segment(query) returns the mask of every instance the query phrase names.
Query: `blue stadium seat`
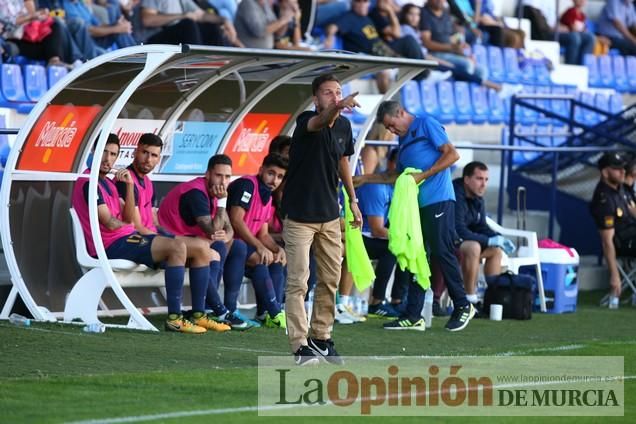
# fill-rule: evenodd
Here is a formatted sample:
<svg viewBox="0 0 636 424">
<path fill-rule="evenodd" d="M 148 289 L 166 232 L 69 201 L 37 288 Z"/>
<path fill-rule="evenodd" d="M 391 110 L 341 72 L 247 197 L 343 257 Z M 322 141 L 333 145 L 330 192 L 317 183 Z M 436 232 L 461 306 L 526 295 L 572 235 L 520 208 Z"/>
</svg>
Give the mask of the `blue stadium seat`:
<svg viewBox="0 0 636 424">
<path fill-rule="evenodd" d="M 492 124 L 498 124 L 503 122 L 505 117 L 504 104 L 502 100 L 496 91 L 492 89 L 488 89 L 487 93 L 488 99 L 488 121 Z"/>
<path fill-rule="evenodd" d="M 592 125 L 596 124 L 599 120 L 598 114 L 591 110 L 583 108 L 577 106 L 575 109 L 575 118 L 577 121 L 587 125 Z M 578 100 L 583 103 L 589 105 L 594 106 L 594 93 L 587 91 L 585 92 L 580 92 L 578 95 Z"/>
<path fill-rule="evenodd" d="M 488 48 L 489 80 L 496 82 L 503 82 L 505 79 L 505 71 L 502 51 L 501 48 L 494 46 L 489 46 Z"/>
<path fill-rule="evenodd" d="M 535 99 L 535 104 L 543 109 L 547 110 L 551 110 L 551 104 L 550 100 L 544 99 Z M 550 86 L 545 85 L 535 86 L 535 93 L 538 94 L 547 95 L 551 94 L 551 90 Z M 553 120 L 542 114 L 538 114 L 538 124 L 548 124 Z"/>
<path fill-rule="evenodd" d="M 65 67 L 57 66 L 48 66 L 47 70 L 48 78 L 48 84 L 49 88 L 53 87 L 60 79 L 67 75 L 68 71 Z"/>
<path fill-rule="evenodd" d="M 489 72 L 489 65 L 488 54 L 487 50 L 485 46 L 480 44 L 476 44 L 472 46 L 472 52 L 477 64 L 483 68 L 484 70 Z"/>
<path fill-rule="evenodd" d="M 525 62 L 520 68 L 521 75 L 520 78 L 521 82 L 526 85 L 533 85 L 535 82 L 535 67 L 533 63 L 529 61 Z"/>
<path fill-rule="evenodd" d="M 522 124 L 527 125 L 533 124 L 537 122 L 539 113 L 535 111 L 526 107 L 521 106 L 517 105 L 515 113 L 516 113 L 516 121 Z M 524 86 L 522 93 L 529 94 L 535 94 L 535 88 L 531 86 Z M 528 103 L 535 104 L 537 101 L 530 99 L 525 99 Z"/>
<path fill-rule="evenodd" d="M 569 102 L 565 100 L 552 99 L 550 103 L 551 103 L 550 107 L 551 111 L 563 117 L 567 117 L 569 113 Z M 565 86 L 560 85 L 555 85 L 551 87 L 551 94 L 563 95 L 567 94 Z M 554 119 L 553 122 L 558 125 L 562 125 L 562 121 Z"/>
<path fill-rule="evenodd" d="M 456 81 L 454 84 L 454 89 L 456 110 L 456 114 L 455 121 L 459 124 L 469 123 L 472 119 L 472 108 L 470 94 L 469 83 L 462 81 Z"/>
<path fill-rule="evenodd" d="M 588 85 L 591 87 L 599 87 L 601 83 L 600 78 L 598 65 L 596 56 L 592 54 L 586 54 L 584 57 L 584 64 L 588 69 Z"/>
<path fill-rule="evenodd" d="M 25 84 L 27 97 L 30 101 L 37 102 L 44 94 L 48 89 L 46 71 L 44 67 L 40 65 L 26 65 L 24 69 Z"/>
<path fill-rule="evenodd" d="M 489 110 L 487 90 L 484 86 L 476 84 L 470 84 L 471 95 L 472 103 L 473 115 L 472 119 L 473 123 L 480 124 L 486 122 L 488 119 L 488 108 Z"/>
<path fill-rule="evenodd" d="M 524 136 L 534 142 L 529 142 L 515 137 L 514 142 L 514 146 L 520 146 L 537 147 L 537 143 L 542 146 L 550 143 L 550 139 L 546 136 L 536 136 L 541 133 L 547 134 L 549 130 L 549 126 L 535 125 L 517 125 L 516 128 L 515 135 L 520 136 Z M 518 165 L 525 164 L 540 155 L 540 152 L 519 151 L 515 151 L 512 156 L 513 164 Z M 507 143 L 509 143 L 507 139 L 503 140 Z M 507 137 L 507 132 L 503 134 Z"/>
<path fill-rule="evenodd" d="M 438 97 L 440 108 L 439 120 L 443 123 L 450 123 L 454 121 L 456 112 L 455 101 L 452 82 L 448 81 L 442 81 L 437 84 L 438 92 Z"/>
<path fill-rule="evenodd" d="M 627 78 L 631 93 L 632 92 L 636 92 L 636 56 L 628 56 L 625 58 L 626 72 Z"/>
<path fill-rule="evenodd" d="M 411 113 L 417 115 L 421 114 L 423 111 L 419 87 L 419 84 L 415 81 L 408 81 L 401 89 L 401 96 L 403 104 L 406 110 Z"/>
<path fill-rule="evenodd" d="M 539 63 L 535 63 L 533 67 L 534 67 L 534 78 L 536 83 L 542 85 L 547 85 L 551 84 L 550 71 L 547 66 L 543 61 Z"/>
<path fill-rule="evenodd" d="M 607 112 L 611 112 L 610 111 L 609 103 L 610 97 L 608 94 L 604 93 L 596 93 L 595 98 L 595 105 L 597 108 Z M 602 115 L 598 114 L 600 115 L 600 119 L 603 120 L 607 119 L 606 115 Z"/>
<path fill-rule="evenodd" d="M 425 80 L 421 80 L 420 85 L 421 105 L 425 112 L 437 118 L 440 114 L 440 110 L 437 93 L 436 85 Z"/>
<path fill-rule="evenodd" d="M 521 79 L 521 72 L 519 68 L 519 62 L 518 55 L 516 50 L 512 48 L 504 48 L 503 50 L 504 66 L 506 74 L 505 76 L 505 80 L 510 83 L 518 83 Z"/>
<path fill-rule="evenodd" d="M 626 73 L 626 69 L 625 58 L 619 55 L 617 56 L 611 56 L 612 60 L 612 64 L 614 79 L 614 85 L 616 89 L 622 92 L 626 92 L 630 90 L 629 84 Z"/>
<path fill-rule="evenodd" d="M 3 106 L 15 109 L 20 113 L 29 113 L 33 106 L 28 100 L 25 93 L 22 72 L 20 66 L 16 64 L 2 64 L 0 71 L 0 90 L 2 95 L 2 99 L 0 99 L 0 106 Z"/>
<path fill-rule="evenodd" d="M 614 114 L 620 113 L 623 109 L 624 108 L 622 95 L 619 93 L 615 93 L 610 95 L 609 104 L 609 111 Z"/>
<path fill-rule="evenodd" d="M 599 56 L 597 60 L 599 69 L 600 83 L 602 87 L 610 88 L 614 88 L 614 82 L 612 62 L 611 56 L 608 55 L 604 56 Z"/>
</svg>

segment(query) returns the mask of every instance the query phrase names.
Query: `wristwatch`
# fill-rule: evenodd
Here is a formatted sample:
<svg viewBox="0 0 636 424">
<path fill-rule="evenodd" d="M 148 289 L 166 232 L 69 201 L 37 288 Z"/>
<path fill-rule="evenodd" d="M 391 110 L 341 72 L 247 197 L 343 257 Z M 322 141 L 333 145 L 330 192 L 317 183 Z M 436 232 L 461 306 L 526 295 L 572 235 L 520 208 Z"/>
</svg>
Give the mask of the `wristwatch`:
<svg viewBox="0 0 636 424">
<path fill-rule="evenodd" d="M 356 198 L 350 198 L 349 201 L 351 203 L 359 203 L 359 200 Z"/>
</svg>

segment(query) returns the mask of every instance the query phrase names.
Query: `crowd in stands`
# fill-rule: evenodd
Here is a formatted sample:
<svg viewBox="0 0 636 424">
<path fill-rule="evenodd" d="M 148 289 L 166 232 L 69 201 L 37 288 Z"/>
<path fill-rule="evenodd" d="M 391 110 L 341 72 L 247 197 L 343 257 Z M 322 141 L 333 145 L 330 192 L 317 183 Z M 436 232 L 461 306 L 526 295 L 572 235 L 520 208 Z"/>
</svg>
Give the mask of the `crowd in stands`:
<svg viewBox="0 0 636 424">
<path fill-rule="evenodd" d="M 312 28 L 302 28 L 303 13 L 312 13 L 300 7 L 297 0 L 182 0 L 0 0 L 0 16 L 1 46 L 5 62 L 18 55 L 49 64 L 70 64 L 91 59 L 108 50 L 126 47 L 140 43 L 195 44 L 242 47 L 289 49 L 341 48 L 352 52 L 393 57 L 397 56 L 417 59 L 434 58 L 440 61 L 442 70 L 451 70 L 456 79 L 479 82 L 488 80 L 488 75 L 477 66 L 471 45 L 480 44 L 523 49 L 525 34 L 519 29 L 507 27 L 500 16 L 495 15 L 492 0 L 416 0 L 409 2 L 402 0 L 318 0 Z M 564 50 L 564 62 L 570 64 L 583 64 L 583 55 L 594 52 L 607 52 L 611 47 L 628 56 L 636 52 L 636 11 L 632 2 L 617 0 L 608 0 L 595 24 L 583 12 L 586 0 L 578 0 L 557 19 L 554 0 L 527 0 L 522 3 L 521 15 L 530 20 L 533 40 L 558 40 Z"/>
</svg>

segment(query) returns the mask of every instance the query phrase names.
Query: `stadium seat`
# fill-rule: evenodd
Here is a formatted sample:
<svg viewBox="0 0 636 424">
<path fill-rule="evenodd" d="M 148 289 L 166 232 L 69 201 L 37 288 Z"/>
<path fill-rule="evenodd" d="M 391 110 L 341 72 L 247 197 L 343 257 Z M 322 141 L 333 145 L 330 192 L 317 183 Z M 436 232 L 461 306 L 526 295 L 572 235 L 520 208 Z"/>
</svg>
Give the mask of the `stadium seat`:
<svg viewBox="0 0 636 424">
<path fill-rule="evenodd" d="M 401 95 L 403 104 L 406 110 L 415 115 L 420 115 L 423 111 L 418 81 L 408 81 L 401 89 Z"/>
<path fill-rule="evenodd" d="M 521 82 L 526 85 L 531 85 L 535 83 L 535 67 L 531 61 L 527 61 L 527 62 L 523 64 L 520 68 L 521 73 L 520 78 Z"/>
<path fill-rule="evenodd" d="M 477 64 L 483 68 L 484 70 L 489 72 L 489 65 L 488 54 L 487 50 L 485 46 L 480 44 L 476 44 L 472 46 L 472 52 Z"/>
<path fill-rule="evenodd" d="M 599 56 L 597 61 L 598 61 L 599 74 L 600 78 L 600 86 L 608 88 L 614 88 L 614 80 L 612 62 L 612 58 L 608 55 L 604 56 Z"/>
<path fill-rule="evenodd" d="M 614 80 L 614 86 L 618 91 L 625 92 L 630 90 L 629 83 L 627 79 L 625 63 L 625 58 L 619 55 L 617 56 L 611 56 L 612 61 L 612 65 Z"/>
<path fill-rule="evenodd" d="M 521 72 L 519 68 L 519 62 L 518 55 L 516 50 L 512 48 L 504 48 L 503 50 L 504 66 L 506 74 L 505 76 L 505 80 L 510 83 L 518 83 L 521 79 Z"/>
<path fill-rule="evenodd" d="M 502 100 L 496 91 L 492 89 L 487 89 L 488 103 L 488 119 L 489 123 L 494 124 L 498 124 L 503 122 L 505 117 L 504 104 Z"/>
<path fill-rule="evenodd" d="M 37 102 L 44 94 L 48 89 L 46 71 L 44 67 L 40 65 L 26 65 L 24 69 L 25 84 L 27 97 L 30 101 Z"/>
<path fill-rule="evenodd" d="M 610 95 L 609 104 L 609 110 L 612 114 L 616 114 L 621 112 L 624 108 L 622 95 L 619 93 L 615 93 Z"/>
<path fill-rule="evenodd" d="M 534 71 L 534 79 L 537 84 L 546 85 L 551 84 L 550 71 L 547 66 L 544 62 L 540 62 L 533 65 Z"/>
<path fill-rule="evenodd" d="M 472 108 L 470 94 L 469 83 L 462 81 L 456 81 L 454 84 L 454 89 L 456 112 L 455 121 L 459 124 L 464 124 L 470 122 L 472 119 Z"/>
<path fill-rule="evenodd" d="M 567 117 L 569 113 L 569 102 L 565 100 L 554 99 L 549 102 L 551 103 L 550 107 L 551 111 L 563 117 Z M 563 95 L 567 94 L 565 87 L 561 85 L 556 85 L 551 87 L 551 93 L 557 95 Z M 556 124 L 560 124 L 563 122 L 556 119 L 552 120 Z"/>
<path fill-rule="evenodd" d="M 49 88 L 53 87 L 54 85 L 68 73 L 68 71 L 65 67 L 57 66 L 48 66 L 47 70 L 48 78 L 48 84 Z"/>
<path fill-rule="evenodd" d="M 600 80 L 599 70 L 596 56 L 592 54 L 586 54 L 584 57 L 584 64 L 588 69 L 588 85 L 591 87 L 599 87 L 601 83 Z"/>
<path fill-rule="evenodd" d="M 503 56 L 501 48 L 494 46 L 488 46 L 488 57 L 489 71 L 488 75 L 490 80 L 496 82 L 503 82 L 505 79 L 505 72 Z"/>
<path fill-rule="evenodd" d="M 636 56 L 627 56 L 625 60 L 626 69 L 626 73 L 629 86 L 631 92 L 636 92 Z"/>
<path fill-rule="evenodd" d="M 437 84 L 438 92 L 438 97 L 440 108 L 439 120 L 443 123 L 450 123 L 454 121 L 456 112 L 455 101 L 452 82 L 448 81 L 442 81 Z"/>
<path fill-rule="evenodd" d="M 470 84 L 473 115 L 472 119 L 473 123 L 480 124 L 486 122 L 488 119 L 488 111 L 489 107 L 488 102 L 487 90 L 484 86 L 476 84 Z"/>
<path fill-rule="evenodd" d="M 535 99 L 535 104 L 539 107 L 546 110 L 551 110 L 551 104 L 550 100 L 544 99 Z M 550 95 L 551 91 L 550 87 L 546 85 L 535 86 L 535 93 L 543 95 Z M 551 118 L 549 118 L 542 113 L 538 113 L 538 124 L 547 124 L 551 122 Z"/>
<path fill-rule="evenodd" d="M 609 95 L 605 93 L 596 93 L 594 98 L 595 106 L 597 108 L 607 112 L 610 112 L 609 101 Z M 603 120 L 607 119 L 606 115 L 601 115 L 601 120 Z"/>
<path fill-rule="evenodd" d="M 2 99 L 0 99 L 0 106 L 16 109 L 20 113 L 29 113 L 33 106 L 33 103 L 30 103 L 26 97 L 21 69 L 19 65 L 15 64 L 2 64 L 0 72 L 0 90 L 2 95 Z"/>
<path fill-rule="evenodd" d="M 436 85 L 425 80 L 420 80 L 420 86 L 421 104 L 424 111 L 436 117 L 439 117 L 440 110 L 437 93 Z"/>
<path fill-rule="evenodd" d="M 529 108 L 517 105 L 516 108 L 516 121 L 525 125 L 528 125 L 536 123 L 538 118 L 538 112 Z M 535 94 L 535 88 L 531 86 L 525 86 L 522 93 L 529 94 Z M 525 101 L 532 104 L 536 104 L 536 100 L 529 99 L 525 99 Z"/>
<path fill-rule="evenodd" d="M 577 106 L 575 109 L 575 119 L 580 122 L 586 125 L 593 125 L 597 123 L 599 119 L 598 114 L 591 110 Z M 583 103 L 589 105 L 594 106 L 594 94 L 591 92 L 582 92 L 578 94 L 578 100 Z"/>
</svg>

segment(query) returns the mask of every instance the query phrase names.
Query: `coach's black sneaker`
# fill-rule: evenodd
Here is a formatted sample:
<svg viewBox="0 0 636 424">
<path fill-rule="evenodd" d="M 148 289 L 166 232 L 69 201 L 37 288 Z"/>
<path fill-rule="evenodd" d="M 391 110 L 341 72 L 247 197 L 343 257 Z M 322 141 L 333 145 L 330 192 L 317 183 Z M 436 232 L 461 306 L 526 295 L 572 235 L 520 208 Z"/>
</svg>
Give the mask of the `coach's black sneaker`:
<svg viewBox="0 0 636 424">
<path fill-rule="evenodd" d="M 315 354 L 319 358 L 323 358 L 327 362 L 337 365 L 343 365 L 344 361 L 337 352 L 334 347 L 334 343 L 331 339 L 327 340 L 322 340 L 311 338 L 308 341 L 309 347 Z"/>
<path fill-rule="evenodd" d="M 386 330 L 411 330 L 422 331 L 422 332 L 426 330 L 426 325 L 424 319 L 422 318 L 414 322 L 413 322 L 407 318 L 397 318 L 399 319 L 384 324 L 383 327 Z"/>
<path fill-rule="evenodd" d="M 437 301 L 433 301 L 432 309 L 432 313 L 434 317 L 441 317 L 448 316 L 448 311 L 447 313 L 446 309 L 442 308 L 439 302 Z"/>
<path fill-rule="evenodd" d="M 303 345 L 294 353 L 294 357 L 296 365 L 302 366 L 311 365 L 317 365 L 320 361 L 312 349 L 305 345 Z"/>
<path fill-rule="evenodd" d="M 475 313 L 475 309 L 471 303 L 467 305 L 459 308 L 455 308 L 448 322 L 446 323 L 445 328 L 450 331 L 460 331 L 464 329 L 468 324 L 470 320 L 474 317 Z"/>
</svg>

